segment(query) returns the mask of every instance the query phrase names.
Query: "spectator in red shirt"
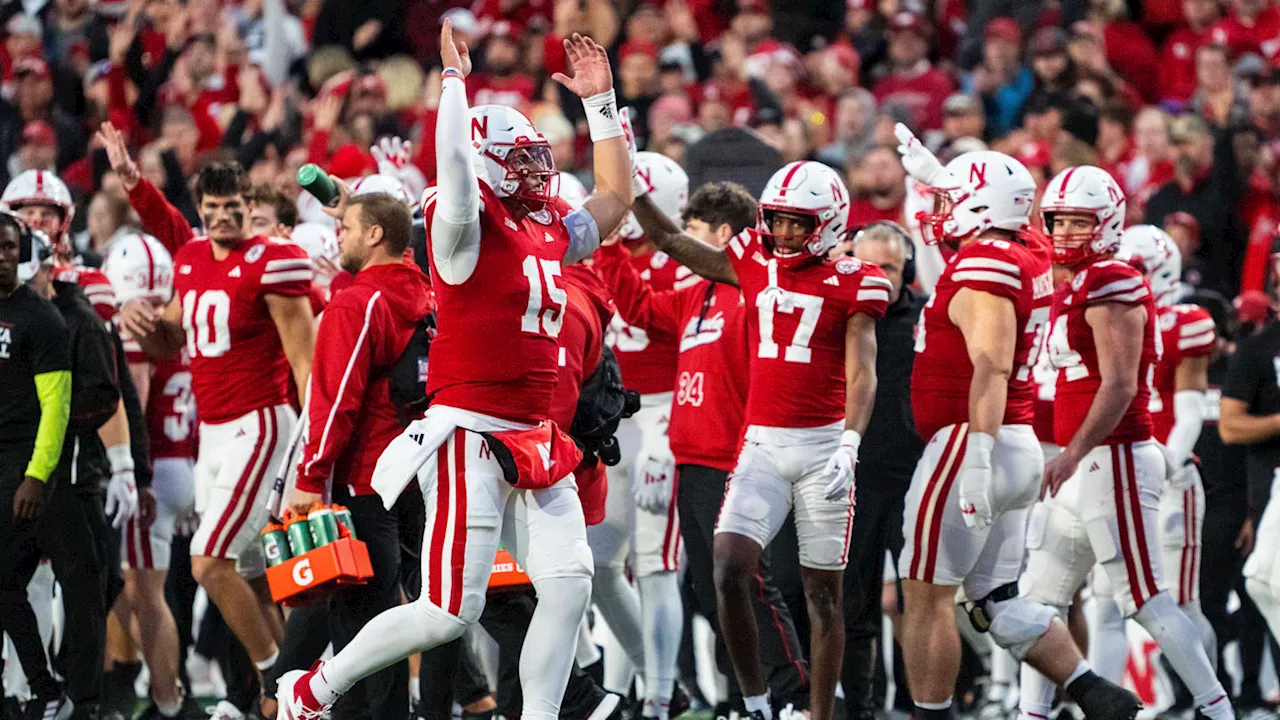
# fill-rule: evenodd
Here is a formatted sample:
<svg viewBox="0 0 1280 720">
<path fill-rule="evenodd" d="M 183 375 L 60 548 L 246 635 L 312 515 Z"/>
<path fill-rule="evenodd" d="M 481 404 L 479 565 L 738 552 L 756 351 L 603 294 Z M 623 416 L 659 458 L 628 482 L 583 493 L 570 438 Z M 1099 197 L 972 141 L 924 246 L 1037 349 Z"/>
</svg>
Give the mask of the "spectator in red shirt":
<svg viewBox="0 0 1280 720">
<path fill-rule="evenodd" d="M 1217 0 L 1183 0 L 1182 5 L 1185 22 L 1168 36 L 1162 46 L 1158 71 L 1158 88 L 1161 101 L 1184 103 L 1189 101 L 1197 86 L 1195 66 L 1195 55 L 1200 47 L 1211 42 L 1211 29 L 1221 16 Z"/>
<path fill-rule="evenodd" d="M 1280 10 L 1268 0 L 1232 0 L 1228 16 L 1215 24 L 1211 31 L 1212 42 L 1225 45 L 1233 58 L 1245 53 L 1256 53 L 1272 60 L 1280 49 Z"/>
<path fill-rule="evenodd" d="M 877 221 L 903 222 L 903 208 L 906 192 L 906 175 L 896 149 L 891 146 L 879 146 L 871 150 L 850 172 L 850 186 L 859 197 L 850 204 L 849 228 L 855 229 Z"/>
<path fill-rule="evenodd" d="M 919 16 L 906 12 L 899 12 L 890 20 L 888 54 L 892 70 L 878 81 L 874 89 L 874 95 L 879 103 L 895 102 L 911 108 L 914 125 L 924 130 L 938 130 L 942 123 L 942 103 L 956 88 L 949 76 L 933 67 L 927 58 L 928 49 L 927 32 Z"/>
<path fill-rule="evenodd" d="M 484 46 L 483 54 L 484 60 L 483 71 L 472 74 L 468 79 L 467 85 L 470 105 L 495 104 L 520 107 L 536 98 L 537 87 L 533 79 L 519 67 L 522 53 L 522 29 L 513 22 L 503 20 L 495 23 Z"/>
</svg>

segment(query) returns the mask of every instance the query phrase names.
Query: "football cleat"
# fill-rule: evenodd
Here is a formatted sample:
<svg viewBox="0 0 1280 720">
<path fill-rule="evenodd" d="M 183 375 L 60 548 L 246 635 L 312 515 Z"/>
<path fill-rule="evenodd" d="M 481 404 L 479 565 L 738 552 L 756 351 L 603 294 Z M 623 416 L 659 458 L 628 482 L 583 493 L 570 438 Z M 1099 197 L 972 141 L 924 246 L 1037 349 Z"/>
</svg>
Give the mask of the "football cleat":
<svg viewBox="0 0 1280 720">
<path fill-rule="evenodd" d="M 22 716 L 23 720 L 66 720 L 72 716 L 74 705 L 65 694 L 60 693 L 57 697 L 33 698 L 27 702 Z"/>
<path fill-rule="evenodd" d="M 316 699 L 310 687 L 311 678 L 323 667 L 323 661 L 318 661 L 306 672 L 295 670 L 286 673 L 279 678 L 276 698 L 278 703 L 277 720 L 320 720 L 328 708 Z"/>
<path fill-rule="evenodd" d="M 246 717 L 242 711 L 232 703 L 223 699 L 213 708 L 210 714 L 211 720 L 245 720 Z"/>
</svg>

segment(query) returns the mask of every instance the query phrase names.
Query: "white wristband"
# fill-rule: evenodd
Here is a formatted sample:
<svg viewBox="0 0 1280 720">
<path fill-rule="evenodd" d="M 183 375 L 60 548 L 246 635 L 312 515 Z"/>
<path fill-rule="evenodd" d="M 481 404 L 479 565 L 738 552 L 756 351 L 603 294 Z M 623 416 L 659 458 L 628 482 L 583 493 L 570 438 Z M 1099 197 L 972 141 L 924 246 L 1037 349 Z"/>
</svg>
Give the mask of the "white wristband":
<svg viewBox="0 0 1280 720">
<path fill-rule="evenodd" d="M 611 89 L 606 92 L 582 99 L 592 142 L 598 142 L 624 136 L 617 106 L 615 91 Z"/>
<path fill-rule="evenodd" d="M 846 430 L 842 432 L 841 441 L 841 445 L 854 448 L 855 450 L 859 448 L 862 440 L 862 437 L 860 433 L 854 430 Z"/>
<path fill-rule="evenodd" d="M 965 452 L 967 456 L 971 455 L 971 459 L 989 464 L 994 447 L 995 439 L 992 435 L 980 432 L 970 432 L 967 436 L 967 442 Z"/>
<path fill-rule="evenodd" d="M 120 472 L 131 472 L 135 470 L 135 467 L 130 446 L 127 444 L 119 444 L 107 448 L 106 452 L 113 475 Z"/>
</svg>

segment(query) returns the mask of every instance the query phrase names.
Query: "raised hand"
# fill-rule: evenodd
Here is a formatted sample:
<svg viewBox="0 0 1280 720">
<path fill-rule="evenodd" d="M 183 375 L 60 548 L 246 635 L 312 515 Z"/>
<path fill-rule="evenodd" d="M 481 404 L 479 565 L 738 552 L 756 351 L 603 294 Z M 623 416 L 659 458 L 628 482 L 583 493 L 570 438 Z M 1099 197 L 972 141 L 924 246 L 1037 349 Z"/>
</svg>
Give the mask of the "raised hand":
<svg viewBox="0 0 1280 720">
<path fill-rule="evenodd" d="M 138 166 L 129 154 L 128 147 L 123 135 L 117 130 L 111 122 L 103 122 L 96 136 L 99 143 L 106 149 L 112 170 L 119 176 L 126 190 L 132 190 L 138 183 L 141 177 Z"/>
<path fill-rule="evenodd" d="M 460 41 L 456 42 L 453 38 L 452 19 L 444 20 L 441 35 L 441 60 L 444 68 L 457 70 L 465 77 L 471 73 L 472 65 L 467 44 Z"/>
<path fill-rule="evenodd" d="M 369 149 L 377 164 L 379 173 L 395 175 L 410 161 L 413 146 L 411 141 L 406 141 L 398 137 L 384 137 Z"/>
<path fill-rule="evenodd" d="M 574 74 L 572 78 L 562 73 L 556 73 L 551 77 L 583 99 L 601 94 L 613 89 L 613 78 L 608 58 L 604 48 L 588 37 L 575 33 L 564 41 L 564 46 Z"/>
</svg>

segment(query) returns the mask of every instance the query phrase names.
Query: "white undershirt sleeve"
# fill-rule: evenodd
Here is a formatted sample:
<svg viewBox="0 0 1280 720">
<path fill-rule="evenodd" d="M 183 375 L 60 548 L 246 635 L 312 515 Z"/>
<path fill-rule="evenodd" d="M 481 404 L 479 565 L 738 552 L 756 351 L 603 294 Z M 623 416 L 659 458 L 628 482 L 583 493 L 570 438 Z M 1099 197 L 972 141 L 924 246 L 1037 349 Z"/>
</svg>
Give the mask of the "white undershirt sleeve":
<svg viewBox="0 0 1280 720">
<path fill-rule="evenodd" d="M 1183 390 L 1175 393 L 1173 399 L 1175 420 L 1166 444 L 1179 464 L 1184 463 L 1191 455 L 1203 427 L 1205 410 L 1204 403 L 1204 392 L 1196 390 Z"/>
<path fill-rule="evenodd" d="M 472 148 L 469 141 L 469 113 L 465 84 L 462 79 L 450 76 L 443 80 L 436 129 L 437 190 L 435 211 L 429 233 L 434 263 L 441 279 L 450 284 L 459 284 L 466 281 L 474 270 L 478 261 L 480 246 L 480 196 L 477 176 L 472 161 Z"/>
</svg>

